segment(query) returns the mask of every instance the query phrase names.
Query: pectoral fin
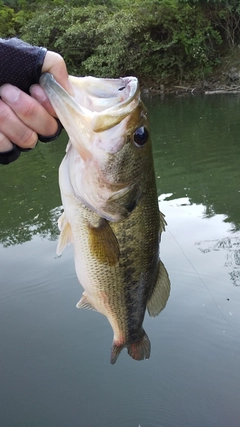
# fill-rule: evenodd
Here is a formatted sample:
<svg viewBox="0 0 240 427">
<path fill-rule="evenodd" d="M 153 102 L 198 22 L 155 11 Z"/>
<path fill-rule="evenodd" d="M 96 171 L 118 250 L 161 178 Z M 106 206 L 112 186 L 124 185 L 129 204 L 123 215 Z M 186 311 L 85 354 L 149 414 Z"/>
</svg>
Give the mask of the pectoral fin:
<svg viewBox="0 0 240 427">
<path fill-rule="evenodd" d="M 63 213 L 60 217 L 58 221 L 58 226 L 61 232 L 60 235 L 56 252 L 58 256 L 60 256 L 67 245 L 68 246 L 72 241 L 72 237 L 70 224 L 67 221 L 65 215 L 65 213 Z"/>
<path fill-rule="evenodd" d="M 160 260 L 159 265 L 159 270 L 158 277 L 157 281 L 150 298 L 147 303 L 147 309 L 150 316 L 153 317 L 157 316 L 164 308 L 165 307 L 170 294 L 170 282 L 168 274 L 166 269 L 163 263 Z"/>
<path fill-rule="evenodd" d="M 89 224 L 89 243 L 91 250 L 92 255 L 97 258 L 99 262 L 104 263 L 111 265 L 115 265 L 118 261 L 120 253 L 119 245 L 116 237 L 112 229 L 109 224 L 106 220 L 101 218 L 98 224 L 95 225 Z"/>
</svg>

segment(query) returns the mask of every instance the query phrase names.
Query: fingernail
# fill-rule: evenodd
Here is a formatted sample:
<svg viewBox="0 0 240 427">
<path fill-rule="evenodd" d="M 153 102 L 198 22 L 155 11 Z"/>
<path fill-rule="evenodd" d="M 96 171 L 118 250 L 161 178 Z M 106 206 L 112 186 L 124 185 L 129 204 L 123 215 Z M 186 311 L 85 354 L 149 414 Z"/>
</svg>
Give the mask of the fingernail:
<svg viewBox="0 0 240 427">
<path fill-rule="evenodd" d="M 5 84 L 7 85 L 3 85 L 0 89 L 0 95 L 3 101 L 10 104 L 18 101 L 20 94 L 20 90 L 16 87 L 9 84 Z"/>
</svg>

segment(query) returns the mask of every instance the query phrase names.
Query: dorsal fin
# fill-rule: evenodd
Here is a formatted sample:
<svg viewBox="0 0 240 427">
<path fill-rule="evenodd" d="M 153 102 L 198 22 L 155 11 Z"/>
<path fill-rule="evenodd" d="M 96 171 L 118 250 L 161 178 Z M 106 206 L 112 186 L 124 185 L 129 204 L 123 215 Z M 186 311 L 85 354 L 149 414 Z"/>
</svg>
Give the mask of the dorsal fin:
<svg viewBox="0 0 240 427">
<path fill-rule="evenodd" d="M 166 227 L 167 223 L 165 219 L 165 215 L 160 211 L 159 210 L 160 222 L 160 233 L 161 233 L 166 230 Z"/>
<path fill-rule="evenodd" d="M 159 269 L 157 281 L 152 293 L 147 303 L 147 309 L 150 316 L 153 317 L 157 316 L 164 308 L 166 304 L 170 294 L 170 282 L 168 274 L 166 269 L 162 261 L 159 261 Z"/>
</svg>

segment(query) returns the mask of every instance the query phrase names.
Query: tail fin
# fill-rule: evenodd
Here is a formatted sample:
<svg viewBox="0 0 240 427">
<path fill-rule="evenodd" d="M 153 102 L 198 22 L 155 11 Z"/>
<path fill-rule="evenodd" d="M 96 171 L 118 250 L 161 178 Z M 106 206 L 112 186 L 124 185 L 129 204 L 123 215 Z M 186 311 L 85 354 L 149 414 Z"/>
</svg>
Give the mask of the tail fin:
<svg viewBox="0 0 240 427">
<path fill-rule="evenodd" d="M 126 347 L 126 345 L 118 345 L 113 342 L 113 343 L 111 351 L 111 356 L 110 360 L 111 364 L 115 364 L 115 362 L 116 362 L 119 355 L 122 349 Z"/>
<path fill-rule="evenodd" d="M 147 335 L 143 329 L 144 334 L 142 338 L 137 342 L 131 344 L 127 346 L 128 350 L 128 354 L 134 359 L 136 360 L 140 360 L 149 359 L 151 350 L 151 344 L 149 339 Z"/>
<path fill-rule="evenodd" d="M 147 335 L 143 329 L 143 337 L 138 341 L 130 344 L 120 345 L 120 346 L 114 343 L 113 343 L 111 351 L 111 364 L 113 364 L 116 362 L 119 355 L 121 351 L 126 346 L 128 350 L 128 354 L 135 360 L 140 360 L 149 359 L 151 350 L 151 344 Z"/>
</svg>

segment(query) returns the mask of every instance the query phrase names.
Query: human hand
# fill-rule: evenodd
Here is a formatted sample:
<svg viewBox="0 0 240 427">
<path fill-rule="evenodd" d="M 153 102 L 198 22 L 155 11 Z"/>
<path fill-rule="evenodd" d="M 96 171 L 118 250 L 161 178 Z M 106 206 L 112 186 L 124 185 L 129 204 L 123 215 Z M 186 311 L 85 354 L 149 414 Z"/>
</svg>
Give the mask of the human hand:
<svg viewBox="0 0 240 427">
<path fill-rule="evenodd" d="M 38 85 L 33 85 L 30 89 L 31 97 L 16 87 L 9 84 L 5 84 L 0 89 L 0 152 L 10 151 L 13 147 L 13 143 L 24 149 L 33 148 L 36 144 L 38 139 L 38 135 L 48 136 L 55 135 L 58 130 L 58 123 L 54 118 L 56 115 L 48 100 L 44 90 Z M 42 68 L 42 72 L 49 72 L 54 75 L 55 79 L 72 95 L 72 92 L 65 63 L 62 57 L 55 52 L 47 51 Z"/>
</svg>

